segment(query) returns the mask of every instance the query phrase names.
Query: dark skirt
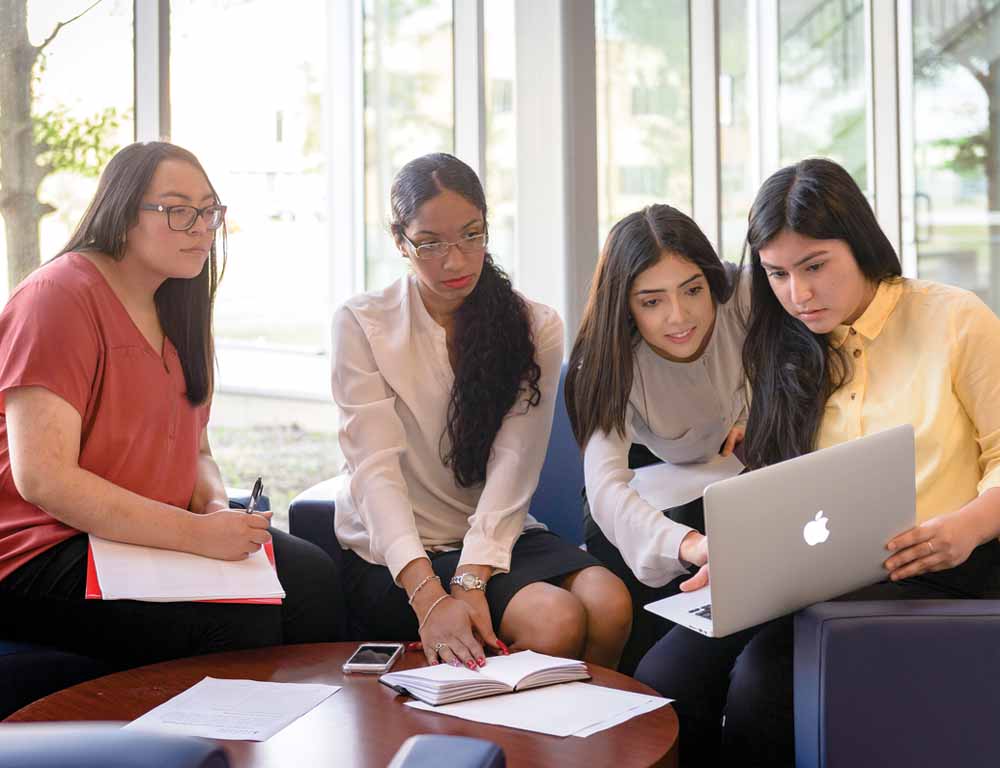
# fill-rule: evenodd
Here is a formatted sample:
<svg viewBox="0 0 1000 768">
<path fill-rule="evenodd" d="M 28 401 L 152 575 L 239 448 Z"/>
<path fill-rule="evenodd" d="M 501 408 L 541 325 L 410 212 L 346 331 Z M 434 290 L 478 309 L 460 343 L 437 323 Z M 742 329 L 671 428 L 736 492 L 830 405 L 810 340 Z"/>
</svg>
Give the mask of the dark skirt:
<svg viewBox="0 0 1000 768">
<path fill-rule="evenodd" d="M 405 591 L 394 583 L 387 567 L 369 563 L 348 549 L 344 554 L 344 581 L 346 589 L 352 636 L 357 639 L 414 640 L 418 638 L 417 618 L 408 604 Z M 494 629 L 498 631 L 502 617 L 510 601 L 521 588 L 536 582 L 546 582 L 558 585 L 567 576 L 582 569 L 601 565 L 593 556 L 547 530 L 527 530 L 519 537 L 512 550 L 510 572 L 496 575 L 489 580 L 486 591 Z M 461 550 L 446 552 L 428 552 L 434 572 L 440 577 L 442 585 L 446 590 L 459 562 Z"/>
</svg>

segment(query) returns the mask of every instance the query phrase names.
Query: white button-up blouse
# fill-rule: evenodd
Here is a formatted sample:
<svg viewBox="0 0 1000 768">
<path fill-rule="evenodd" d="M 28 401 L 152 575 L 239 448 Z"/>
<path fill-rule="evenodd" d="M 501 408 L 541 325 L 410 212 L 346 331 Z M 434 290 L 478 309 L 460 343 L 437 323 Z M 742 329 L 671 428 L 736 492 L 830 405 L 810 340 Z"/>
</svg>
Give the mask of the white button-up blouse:
<svg viewBox="0 0 1000 768">
<path fill-rule="evenodd" d="M 502 572 L 509 569 L 511 549 L 524 528 L 543 527 L 527 514 L 548 446 L 563 349 L 563 323 L 554 309 L 525 299 L 531 315 L 537 362 L 541 369 L 539 405 L 528 408 L 523 396 L 509 412 L 495 438 L 483 485 L 462 489 L 441 457 L 447 453 L 446 417 L 453 379 L 444 330 L 431 318 L 420 296 L 415 275 L 397 281 L 383 291 L 357 295 L 334 313 L 332 332 L 332 393 L 340 414 L 339 436 L 345 462 L 336 493 L 335 531 L 341 544 L 369 562 L 387 566 L 394 579 L 409 562 L 425 556 L 425 552 L 462 548 L 460 564 L 484 564 Z"/>
</svg>

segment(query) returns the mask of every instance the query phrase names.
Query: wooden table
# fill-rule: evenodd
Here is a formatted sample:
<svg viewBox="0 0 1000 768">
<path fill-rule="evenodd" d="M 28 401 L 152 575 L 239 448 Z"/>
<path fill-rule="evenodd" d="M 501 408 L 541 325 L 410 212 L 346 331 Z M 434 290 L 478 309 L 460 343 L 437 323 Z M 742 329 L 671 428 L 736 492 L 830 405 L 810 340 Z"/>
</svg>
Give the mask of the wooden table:
<svg viewBox="0 0 1000 768">
<path fill-rule="evenodd" d="M 586 738 L 558 737 L 468 721 L 402 706 L 408 699 L 398 695 L 369 675 L 343 675 L 341 667 L 357 643 L 293 645 L 188 658 L 133 669 L 85 682 L 36 701 L 8 717 L 6 722 L 133 720 L 208 676 L 265 681 L 319 683 L 343 686 L 339 692 L 265 742 L 221 741 L 234 766 L 373 766 L 384 767 L 409 735 L 431 733 L 462 735 L 488 739 L 502 746 L 509 766 L 676 766 L 678 721 L 672 706 L 666 706 Z M 652 690 L 631 678 L 591 664 L 592 683 L 618 689 L 653 694 Z M 425 665 L 423 653 L 409 652 L 396 666 L 397 671 Z"/>
</svg>

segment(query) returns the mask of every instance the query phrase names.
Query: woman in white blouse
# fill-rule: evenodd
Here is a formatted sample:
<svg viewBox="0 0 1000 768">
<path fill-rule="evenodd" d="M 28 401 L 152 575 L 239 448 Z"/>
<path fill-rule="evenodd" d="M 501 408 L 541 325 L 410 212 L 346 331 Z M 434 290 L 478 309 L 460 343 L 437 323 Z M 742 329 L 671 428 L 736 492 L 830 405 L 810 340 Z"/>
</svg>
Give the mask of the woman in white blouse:
<svg viewBox="0 0 1000 768">
<path fill-rule="evenodd" d="M 345 456 L 345 471 L 336 499 L 336 533 L 345 550 L 345 587 L 356 634 L 383 639 L 420 637 L 429 663 L 462 663 L 472 668 L 485 664 L 484 645 L 500 651 L 527 649 L 615 666 L 629 632 L 632 612 L 628 589 L 593 557 L 551 533 L 527 514 L 547 449 L 564 342 L 561 320 L 552 309 L 519 296 L 488 254 L 485 192 L 472 169 L 449 154 L 433 154 L 411 161 L 398 174 L 391 189 L 392 235 L 413 272 L 382 291 L 355 296 L 336 312 L 333 323 L 332 392 L 340 412 L 340 444 Z"/>
<path fill-rule="evenodd" d="M 743 438 L 746 406 L 741 350 L 745 334 L 746 280 L 739 281 L 737 267 L 723 264 L 702 232 L 690 218 L 669 205 L 652 205 L 619 221 L 610 231 L 592 282 L 589 299 L 570 360 L 565 394 L 575 435 L 584 452 L 588 549 L 628 585 L 635 609 L 633 630 L 619 668 L 630 673 L 644 653 L 673 625 L 642 610 L 642 605 L 676 592 L 689 573 L 688 566 L 705 566 L 707 555 L 701 499 L 664 512 L 648 504 L 629 485 L 636 467 L 662 460 L 677 464 L 707 461 L 720 452 L 727 456 Z M 707 572 L 700 572 L 684 589 L 695 589 L 707 581 Z"/>
</svg>

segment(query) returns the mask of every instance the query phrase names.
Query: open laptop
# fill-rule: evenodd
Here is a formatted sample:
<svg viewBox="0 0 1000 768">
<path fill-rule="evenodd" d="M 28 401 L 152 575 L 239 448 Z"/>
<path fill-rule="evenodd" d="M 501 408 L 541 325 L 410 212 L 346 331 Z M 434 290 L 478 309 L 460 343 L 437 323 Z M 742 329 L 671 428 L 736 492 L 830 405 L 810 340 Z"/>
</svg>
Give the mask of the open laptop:
<svg viewBox="0 0 1000 768">
<path fill-rule="evenodd" d="M 885 579 L 886 542 L 915 524 L 915 455 L 913 426 L 903 425 L 709 485 L 704 494 L 705 521 L 710 553 L 711 585 L 691 593 L 681 593 L 646 605 L 646 610 L 710 637 L 721 637 Z"/>
</svg>

